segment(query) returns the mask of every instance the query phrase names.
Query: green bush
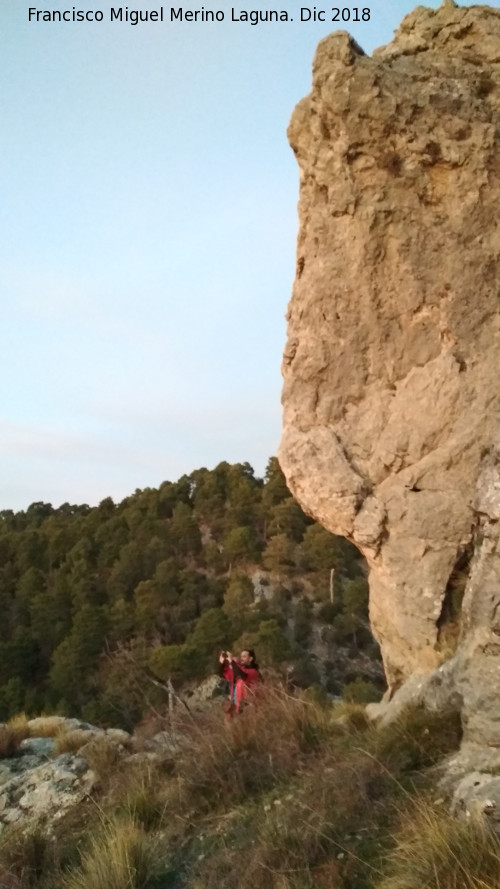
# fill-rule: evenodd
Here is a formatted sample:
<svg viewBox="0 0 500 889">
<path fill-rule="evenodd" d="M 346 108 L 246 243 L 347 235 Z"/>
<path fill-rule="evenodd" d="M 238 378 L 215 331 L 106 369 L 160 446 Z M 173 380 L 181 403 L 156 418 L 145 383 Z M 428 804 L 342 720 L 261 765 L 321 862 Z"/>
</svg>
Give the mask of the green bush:
<svg viewBox="0 0 500 889">
<path fill-rule="evenodd" d="M 348 702 L 359 703 L 369 703 L 379 701 L 381 696 L 380 691 L 373 682 L 358 677 L 354 680 L 345 684 L 342 691 L 342 699 Z"/>
<path fill-rule="evenodd" d="M 454 710 L 430 711 L 420 706 L 406 708 L 396 720 L 376 731 L 372 751 L 395 772 L 402 773 L 424 769 L 437 763 L 442 757 L 458 748 L 462 735 L 462 728 L 459 714 Z"/>
</svg>

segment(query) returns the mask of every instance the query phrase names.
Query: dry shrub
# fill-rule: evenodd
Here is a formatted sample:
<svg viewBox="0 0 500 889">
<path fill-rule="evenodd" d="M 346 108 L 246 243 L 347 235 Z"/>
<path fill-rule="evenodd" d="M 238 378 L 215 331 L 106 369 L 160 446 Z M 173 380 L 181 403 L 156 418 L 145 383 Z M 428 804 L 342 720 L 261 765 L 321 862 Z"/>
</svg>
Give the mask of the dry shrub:
<svg viewBox="0 0 500 889">
<path fill-rule="evenodd" d="M 291 695 L 281 686 L 277 685 L 267 689 L 241 714 L 228 722 L 228 734 L 233 744 L 240 750 L 246 752 L 256 751 L 270 753 L 286 772 L 294 766 L 298 755 L 318 749 L 328 733 L 329 713 L 325 706 L 308 696 L 307 692 L 301 695 Z"/>
<path fill-rule="evenodd" d="M 130 783 L 123 802 L 123 807 L 128 816 L 147 831 L 161 827 L 166 809 L 166 798 L 165 786 L 155 769 L 144 769 L 137 775 L 134 783 Z"/>
<path fill-rule="evenodd" d="M 335 704 L 332 708 L 330 723 L 331 727 L 343 728 L 348 733 L 363 733 L 373 725 L 367 715 L 365 706 L 358 703 L 347 701 L 342 701 Z"/>
<path fill-rule="evenodd" d="M 461 631 L 461 624 L 458 620 L 447 623 L 440 627 L 436 649 L 439 656 L 439 663 L 442 664 L 451 658 L 456 652 Z"/>
<path fill-rule="evenodd" d="M 389 876 L 378 883 L 378 889 L 477 889 L 497 889 L 500 885 L 500 839 L 492 831 L 483 819 L 474 818 L 459 820 L 421 799 L 404 815 L 400 831 L 397 836 L 395 848 L 389 857 L 388 866 Z"/>
<path fill-rule="evenodd" d="M 15 728 L 7 724 L 3 725 L 0 725 L 0 758 L 6 758 L 15 754 L 23 740 L 29 735 L 29 731 L 23 727 Z"/>
<path fill-rule="evenodd" d="M 143 717 L 141 721 L 135 726 L 132 737 L 147 741 L 151 739 L 160 732 L 166 730 L 170 727 L 170 720 L 168 716 L 164 716 L 156 712 L 154 713 L 150 713 Z"/>
<path fill-rule="evenodd" d="M 176 772 L 179 778 L 178 789 L 186 805 L 208 808 L 229 804 L 267 790 L 278 781 L 295 772 L 306 755 L 319 747 L 328 730 L 328 716 L 324 708 L 303 698 L 290 696 L 281 687 L 270 688 L 242 713 L 223 724 L 222 711 L 211 712 L 184 721 L 182 729 L 189 739 L 176 758 Z"/>
<path fill-rule="evenodd" d="M 154 751 L 156 750 L 156 742 L 153 746 L 150 740 L 144 736 L 134 733 L 131 737 L 128 743 L 124 745 L 129 752 L 134 754 L 139 753 L 144 753 Z"/>
<path fill-rule="evenodd" d="M 394 790 L 394 783 L 379 764 L 359 751 L 330 746 L 313 758 L 295 779 L 241 809 L 237 820 L 233 820 L 222 833 L 209 839 L 205 857 L 199 862 L 197 854 L 193 856 L 192 882 L 206 889 L 217 889 L 222 885 L 227 889 L 274 889 L 278 884 L 285 889 L 332 887 L 355 887 L 361 889 L 373 885 L 370 881 L 377 868 L 370 860 L 378 859 L 380 852 L 378 845 L 382 823 L 388 819 L 385 810 Z"/>
<path fill-rule="evenodd" d="M 161 865 L 157 843 L 149 836 L 132 820 L 112 820 L 103 826 L 99 832 L 91 838 L 88 847 L 82 855 L 81 863 L 64 878 L 60 885 L 66 889 L 148 889 L 153 886 L 158 876 Z"/>
<path fill-rule="evenodd" d="M 97 774 L 102 786 L 108 786 L 111 781 L 119 765 L 121 758 L 117 744 L 110 741 L 104 736 L 97 736 L 80 748 L 80 754 L 86 761 L 91 769 Z"/>
<path fill-rule="evenodd" d="M 344 702 L 326 706 L 305 693 L 295 696 L 267 683 L 264 691 L 238 716 L 226 721 L 222 708 L 194 716 L 176 711 L 169 729 L 183 741 L 174 753 L 167 741 L 163 758 L 130 760 L 105 736 L 98 736 L 79 750 L 102 780 L 99 806 L 88 802 L 87 824 L 77 824 L 85 813 L 84 807 L 55 839 L 59 849 L 58 870 L 27 885 L 43 889 L 145 889 L 167 885 L 205 889 L 400 889 L 499 889 L 492 878 L 470 876 L 482 873 L 479 866 L 464 880 L 434 882 L 426 860 L 416 874 L 420 882 L 410 882 L 401 862 L 409 861 L 416 848 L 404 853 L 412 840 L 405 820 L 399 834 L 401 802 L 420 780 L 421 772 L 458 744 L 460 721 L 451 713 L 430 713 L 418 708 L 404 712 L 396 722 L 379 729 L 369 723 L 362 707 Z M 151 833 L 159 830 L 172 861 L 169 869 Z M 96 832 L 92 816 L 112 811 L 114 818 Z M 0 869 L 18 879 L 18 871 L 0 857 Z M 388 871 L 383 863 L 384 852 L 397 845 Z M 92 830 L 82 855 L 81 840 Z M 13 884 L 12 889 L 25 889 L 25 883 Z M 490 872 L 498 852 L 493 848 Z"/>
<path fill-rule="evenodd" d="M 30 889 L 39 885 L 39 880 L 53 868 L 55 860 L 54 844 L 44 833 L 35 826 L 30 828 L 13 826 L 6 829 L 0 837 L 0 886 L 4 889 L 16 888 L 23 889 Z"/>
<path fill-rule="evenodd" d="M 0 865 L 0 886 L 4 889 L 23 889 L 20 879 Z"/>
<path fill-rule="evenodd" d="M 64 718 L 59 716 L 43 716 L 43 715 L 30 721 L 30 733 L 32 737 L 54 737 L 64 731 Z"/>
<path fill-rule="evenodd" d="M 105 798 L 102 802 L 107 811 L 112 811 L 132 820 L 148 831 L 162 826 L 166 809 L 166 801 L 170 794 L 171 777 L 174 771 L 174 765 L 169 757 L 162 759 L 157 757 L 153 760 L 131 761 L 125 758 L 115 772 Z"/>
<path fill-rule="evenodd" d="M 23 712 L 14 715 L 8 720 L 7 725 L 11 728 L 17 731 L 22 731 L 26 733 L 24 737 L 28 737 L 30 734 L 27 715 Z"/>
<path fill-rule="evenodd" d="M 462 730 L 460 716 L 456 710 L 448 709 L 437 711 L 430 711 L 421 706 L 406 708 L 398 718 L 374 732 L 371 750 L 382 762 L 396 774 L 400 774 L 425 769 L 435 764 L 446 755 L 459 747 L 462 735 Z"/>
<path fill-rule="evenodd" d="M 380 730 L 369 724 L 361 708 L 343 703 L 330 709 L 308 708 L 305 701 L 274 693 L 268 701 L 229 723 L 222 742 L 217 743 L 216 732 L 206 731 L 204 752 L 195 738 L 192 752 L 180 766 L 183 782 L 177 803 L 188 800 L 185 815 L 192 820 L 200 810 L 200 800 L 214 811 L 219 801 L 227 805 L 241 804 L 236 816 L 221 830 L 207 828 L 206 849 L 192 848 L 189 885 L 199 885 L 206 889 L 255 889 L 316 889 L 326 884 L 329 889 L 372 889 L 380 884 L 384 853 L 391 847 L 399 816 L 397 812 L 419 773 L 457 745 L 460 737 L 460 723 L 451 713 L 430 713 L 420 708 L 406 711 L 396 722 Z M 204 779 L 218 791 L 212 798 Z M 430 883 L 424 889 L 452 889 Z M 454 889 L 470 889 L 458 883 Z"/>
<path fill-rule="evenodd" d="M 66 752 L 73 753 L 80 751 L 82 747 L 90 742 L 94 738 L 94 733 L 90 731 L 81 729 L 71 730 L 67 731 L 64 727 L 55 735 L 56 744 L 55 749 L 57 754 L 61 754 Z"/>
</svg>

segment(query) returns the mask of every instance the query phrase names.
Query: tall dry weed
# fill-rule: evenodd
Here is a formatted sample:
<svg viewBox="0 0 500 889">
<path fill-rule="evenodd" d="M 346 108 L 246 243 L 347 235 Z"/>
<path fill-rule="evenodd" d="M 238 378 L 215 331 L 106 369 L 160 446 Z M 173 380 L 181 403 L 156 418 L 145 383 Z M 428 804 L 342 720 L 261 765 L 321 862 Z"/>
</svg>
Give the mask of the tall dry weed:
<svg viewBox="0 0 500 889">
<path fill-rule="evenodd" d="M 61 883 L 62 889 L 149 889 L 153 887 L 161 869 L 161 861 L 157 842 L 132 820 L 111 820 L 102 827 L 99 833 L 94 836 L 82 856 L 80 865 L 69 873 Z"/>
<path fill-rule="evenodd" d="M 7 725 L 11 728 L 17 731 L 21 731 L 26 733 L 25 737 L 29 736 L 30 732 L 28 722 L 28 718 L 24 712 L 21 712 L 14 715 L 8 720 Z"/>
<path fill-rule="evenodd" d="M 22 727 L 18 728 L 13 727 L 8 724 L 0 725 L 0 758 L 7 758 L 13 756 L 18 749 L 22 741 L 29 736 L 29 731 Z"/>
<path fill-rule="evenodd" d="M 112 782 L 121 760 L 120 752 L 116 743 L 109 740 L 106 737 L 96 736 L 82 746 L 79 750 L 80 755 L 85 759 L 91 769 L 96 773 L 103 788 L 108 788 Z"/>
<path fill-rule="evenodd" d="M 223 811 L 231 806 L 234 816 L 222 831 L 216 825 L 206 840 L 207 852 L 195 847 L 189 879 L 206 889 L 254 889 L 274 889 L 279 885 L 286 889 L 375 889 L 384 875 L 384 855 L 393 844 L 400 806 L 414 790 L 415 779 L 460 741 L 460 724 L 448 714 L 434 714 L 418 709 L 406 711 L 396 723 L 381 730 L 369 724 L 361 708 L 344 704 L 332 707 L 309 706 L 307 697 L 295 698 L 274 689 L 268 700 L 227 725 L 223 745 L 216 746 L 217 733 L 207 732 L 207 760 L 193 741 L 193 754 L 183 762 L 184 790 L 189 789 L 188 800 L 198 792 L 210 807 L 210 795 L 195 767 L 188 776 L 186 766 L 197 758 L 199 767 L 218 787 L 218 797 L 211 804 L 217 814 L 217 800 L 224 800 Z M 425 889 L 442 889 L 430 883 Z"/>
<path fill-rule="evenodd" d="M 30 720 L 30 733 L 32 737 L 54 737 L 65 730 L 64 724 L 65 722 L 64 718 L 60 716 L 49 716 L 43 715 Z"/>
<path fill-rule="evenodd" d="M 40 881 L 53 869 L 55 861 L 55 851 L 54 844 L 44 832 L 35 825 L 30 827 L 13 825 L 4 830 L 0 838 L 0 889 L 9 889 L 13 887 L 21 889 L 30 889 L 38 886 Z"/>
<path fill-rule="evenodd" d="M 186 742 L 176 758 L 176 772 L 179 779 L 178 787 L 186 804 L 208 808 L 231 804 L 263 792 L 296 771 L 306 756 L 318 748 L 328 732 L 328 717 L 323 707 L 306 699 L 292 696 L 279 687 L 270 688 L 241 714 L 226 722 L 221 712 L 212 712 L 195 719 L 184 717 L 182 725 L 176 727 L 185 734 Z"/>
<path fill-rule="evenodd" d="M 457 819 L 443 809 L 421 799 L 409 808 L 403 817 L 394 848 L 388 859 L 388 876 L 379 883 L 378 889 L 480 889 L 497 889 L 500 885 L 500 840 L 482 818 Z"/>
<path fill-rule="evenodd" d="M 75 753 L 79 752 L 83 746 L 89 743 L 95 737 L 95 733 L 91 731 L 82 729 L 68 730 L 63 727 L 55 734 L 55 749 L 57 754 L 67 753 Z"/>
</svg>

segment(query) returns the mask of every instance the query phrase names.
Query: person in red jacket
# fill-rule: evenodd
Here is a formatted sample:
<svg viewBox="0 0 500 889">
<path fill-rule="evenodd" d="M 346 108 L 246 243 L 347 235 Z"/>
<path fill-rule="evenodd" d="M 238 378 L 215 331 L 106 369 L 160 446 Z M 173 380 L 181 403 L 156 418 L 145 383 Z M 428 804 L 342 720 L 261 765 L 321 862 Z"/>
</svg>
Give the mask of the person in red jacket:
<svg viewBox="0 0 500 889">
<path fill-rule="evenodd" d="M 230 683 L 228 706 L 226 712 L 228 717 L 241 712 L 242 706 L 247 699 L 255 693 L 255 686 L 262 680 L 253 650 L 243 650 L 238 661 L 229 651 L 221 652 L 219 658 L 222 675 Z"/>
</svg>

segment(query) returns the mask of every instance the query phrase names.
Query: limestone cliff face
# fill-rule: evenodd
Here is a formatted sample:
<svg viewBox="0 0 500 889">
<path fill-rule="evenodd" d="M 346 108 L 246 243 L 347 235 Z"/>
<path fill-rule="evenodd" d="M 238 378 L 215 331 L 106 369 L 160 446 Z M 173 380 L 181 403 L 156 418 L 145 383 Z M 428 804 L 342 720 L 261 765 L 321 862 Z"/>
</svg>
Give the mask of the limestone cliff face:
<svg viewBox="0 0 500 889">
<path fill-rule="evenodd" d="M 296 278 L 288 315 L 288 339 L 284 356 L 284 421 L 280 458 L 289 486 L 305 510 L 331 531 L 353 540 L 370 562 L 371 620 L 381 647 L 390 688 L 394 689 L 415 672 L 428 673 L 440 663 L 439 627 L 449 578 L 463 551 L 475 547 L 457 654 L 463 695 L 474 685 L 479 656 L 493 658 L 495 674 L 500 671 L 500 637 L 492 629 L 500 599 L 500 560 L 497 554 L 500 489 L 496 440 L 500 421 L 500 11 L 486 6 L 458 8 L 447 0 L 437 12 L 421 7 L 405 18 L 392 43 L 367 57 L 346 32 L 333 33 L 319 44 L 314 62 L 312 92 L 295 109 L 288 134 L 300 168 L 299 229 Z"/>
</svg>

